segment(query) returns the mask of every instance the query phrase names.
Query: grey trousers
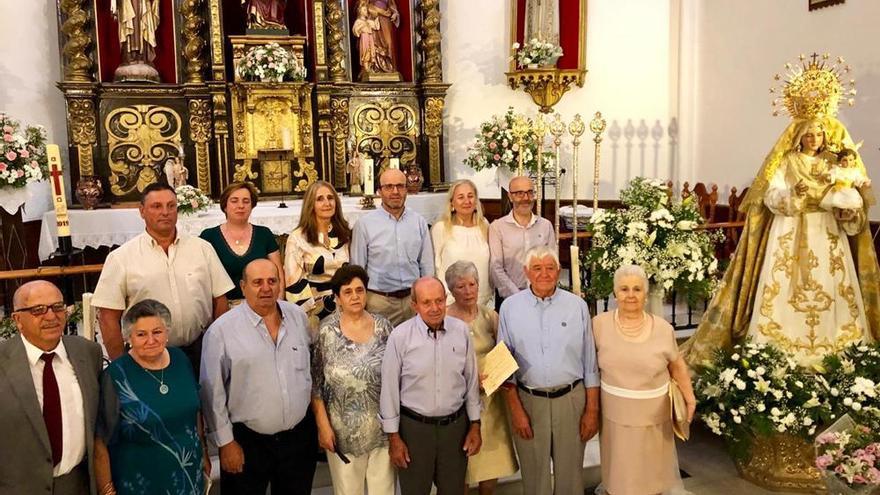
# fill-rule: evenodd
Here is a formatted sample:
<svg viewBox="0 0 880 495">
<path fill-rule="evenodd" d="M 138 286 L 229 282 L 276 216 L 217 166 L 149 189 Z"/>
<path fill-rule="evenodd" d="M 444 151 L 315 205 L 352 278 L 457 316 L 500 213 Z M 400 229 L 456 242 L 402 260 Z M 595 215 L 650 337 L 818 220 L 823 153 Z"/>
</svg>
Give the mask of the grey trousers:
<svg viewBox="0 0 880 495">
<path fill-rule="evenodd" d="M 437 488 L 437 495 L 461 495 L 464 489 L 467 466 L 467 456 L 462 449 L 469 425 L 467 414 L 463 414 L 449 425 L 436 426 L 419 422 L 403 415 L 400 418 L 399 432 L 408 449 L 411 461 L 407 468 L 397 471 L 402 495 L 429 495 L 433 483 Z"/>
<path fill-rule="evenodd" d="M 585 445 L 580 439 L 580 419 L 585 409 L 585 390 L 583 386 L 579 386 L 564 396 L 552 399 L 535 396 L 518 389 L 520 399 L 530 419 L 533 438 L 526 441 L 514 433 L 513 437 L 520 463 L 524 495 L 580 495 L 584 494 L 583 477 L 583 464 Z M 555 492 L 551 476 L 551 458 L 555 482 Z"/>
<path fill-rule="evenodd" d="M 53 495 L 88 495 L 90 492 L 90 487 L 89 472 L 85 461 L 65 475 L 57 477 L 53 479 Z"/>
<path fill-rule="evenodd" d="M 398 298 L 387 297 L 373 292 L 368 292 L 367 296 L 366 309 L 370 313 L 382 315 L 390 321 L 394 327 L 415 316 L 415 311 L 412 309 L 410 297 Z"/>
</svg>

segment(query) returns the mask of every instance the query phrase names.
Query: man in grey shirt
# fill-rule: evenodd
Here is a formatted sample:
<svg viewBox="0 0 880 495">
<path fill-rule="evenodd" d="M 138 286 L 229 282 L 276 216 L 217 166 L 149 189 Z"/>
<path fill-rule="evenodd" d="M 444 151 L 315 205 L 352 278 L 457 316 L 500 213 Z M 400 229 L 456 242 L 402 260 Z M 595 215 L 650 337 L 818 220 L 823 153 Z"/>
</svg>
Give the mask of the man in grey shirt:
<svg viewBox="0 0 880 495">
<path fill-rule="evenodd" d="M 382 207 L 359 218 L 354 227 L 351 244 L 351 263 L 365 267 L 369 277 L 367 311 L 377 313 L 389 319 L 394 326 L 412 317 L 414 313 L 409 303 L 410 287 L 420 277 L 434 274 L 434 253 L 427 221 L 416 212 L 405 208 L 406 195 L 406 179 L 403 173 L 396 169 L 389 169 L 381 174 L 379 180 L 379 192 L 382 202 Z"/>
<path fill-rule="evenodd" d="M 524 256 L 527 251 L 536 247 L 545 246 L 556 249 L 557 241 L 553 227 L 549 220 L 538 216 L 533 213 L 535 202 L 535 190 L 530 178 L 520 176 L 512 178 L 509 184 L 509 198 L 513 206 L 512 211 L 507 215 L 492 222 L 490 226 L 488 236 L 490 251 L 490 278 L 502 298 L 507 298 L 527 287 L 527 278 L 523 269 Z"/>
<path fill-rule="evenodd" d="M 316 465 L 317 428 L 309 406 L 312 385 L 310 366 L 308 324 L 306 314 L 295 304 L 278 300 L 281 290 L 277 267 L 268 259 L 259 259 L 247 264 L 240 284 L 246 301 L 214 321 L 205 334 L 200 379 L 202 403 L 208 437 L 219 447 L 223 495 L 265 493 L 271 481 L 272 493 L 309 495 Z"/>
<path fill-rule="evenodd" d="M 380 398 L 380 414 L 384 430 L 388 435 L 391 461 L 397 468 L 402 493 L 406 495 L 429 495 L 433 483 L 437 487 L 439 495 L 460 495 L 465 485 L 467 457 L 477 454 L 481 446 L 479 385 L 475 354 L 467 326 L 463 321 L 446 316 L 446 293 L 443 284 L 435 277 L 423 277 L 414 284 L 412 290 L 412 303 L 417 315 L 398 326 L 389 336 L 382 366 L 382 384 Z"/>
</svg>

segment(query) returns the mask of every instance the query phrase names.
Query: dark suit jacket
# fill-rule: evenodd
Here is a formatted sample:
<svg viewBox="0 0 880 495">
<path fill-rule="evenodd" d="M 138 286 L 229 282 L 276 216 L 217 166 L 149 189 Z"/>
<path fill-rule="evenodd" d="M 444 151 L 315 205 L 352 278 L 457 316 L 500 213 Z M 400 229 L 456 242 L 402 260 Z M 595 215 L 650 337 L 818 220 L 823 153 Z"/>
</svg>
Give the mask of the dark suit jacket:
<svg viewBox="0 0 880 495">
<path fill-rule="evenodd" d="M 21 335 L 17 335 L 0 344 L 0 441 L 4 445 L 0 450 L 0 495 L 12 495 L 52 493 L 53 465 L 49 440 L 27 359 L 26 351 Z M 62 336 L 63 342 L 74 369 L 82 393 L 84 406 L 86 455 L 83 461 L 88 464 L 92 495 L 96 493 L 93 466 L 95 428 L 99 397 L 99 375 L 102 369 L 102 353 L 99 344 L 74 336 Z"/>
</svg>

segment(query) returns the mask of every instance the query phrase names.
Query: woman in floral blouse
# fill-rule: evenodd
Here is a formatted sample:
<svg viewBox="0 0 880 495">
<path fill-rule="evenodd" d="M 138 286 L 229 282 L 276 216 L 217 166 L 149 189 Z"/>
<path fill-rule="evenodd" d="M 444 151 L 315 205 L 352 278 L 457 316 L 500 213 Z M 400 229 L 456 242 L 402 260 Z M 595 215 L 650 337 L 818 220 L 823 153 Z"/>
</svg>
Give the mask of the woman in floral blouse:
<svg viewBox="0 0 880 495">
<path fill-rule="evenodd" d="M 312 371 L 313 383 L 312 406 L 319 430 L 319 443 L 326 451 L 335 495 L 363 495 L 365 482 L 370 494 L 394 494 L 395 476 L 388 452 L 387 442 L 379 420 L 379 398 L 381 386 L 381 367 L 387 339 L 392 330 L 390 322 L 382 316 L 370 314 L 365 310 L 368 276 L 364 269 L 356 265 L 346 265 L 336 270 L 330 283 L 338 310 L 321 322 L 312 350 Z"/>
</svg>

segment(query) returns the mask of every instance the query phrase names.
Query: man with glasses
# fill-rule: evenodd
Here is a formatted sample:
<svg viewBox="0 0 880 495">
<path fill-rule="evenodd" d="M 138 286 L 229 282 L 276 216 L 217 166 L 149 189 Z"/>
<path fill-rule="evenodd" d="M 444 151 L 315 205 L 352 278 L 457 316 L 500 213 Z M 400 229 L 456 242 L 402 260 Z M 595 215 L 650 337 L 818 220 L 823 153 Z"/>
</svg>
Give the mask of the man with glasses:
<svg viewBox="0 0 880 495">
<path fill-rule="evenodd" d="M 398 169 L 388 169 L 379 176 L 379 192 L 383 207 L 360 217 L 354 226 L 351 244 L 351 263 L 365 267 L 369 277 L 367 311 L 379 314 L 389 319 L 395 326 L 412 317 L 415 313 L 408 300 L 412 284 L 421 277 L 434 275 L 434 255 L 428 222 L 418 213 L 405 208 L 406 195 L 406 176 Z"/>
<path fill-rule="evenodd" d="M 550 221 L 536 215 L 532 212 L 535 202 L 535 190 L 530 178 L 521 175 L 510 180 L 508 191 L 509 198 L 513 206 L 509 214 L 494 221 L 490 224 L 488 237 L 490 252 L 490 277 L 501 298 L 506 298 L 526 288 L 528 281 L 523 269 L 524 256 L 530 249 L 543 246 L 556 250 L 557 242 L 553 227 Z"/>
<path fill-rule="evenodd" d="M 92 464 L 99 389 L 98 378 L 102 368 L 102 353 L 99 345 L 76 336 L 62 336 L 67 321 L 66 306 L 59 288 L 47 281 L 33 281 L 22 285 L 13 296 L 13 318 L 20 334 L 0 344 L 0 428 L 0 436 L 6 444 L 0 451 L 0 495 L 47 493 L 62 494 L 83 494 L 96 493 Z"/>
</svg>

